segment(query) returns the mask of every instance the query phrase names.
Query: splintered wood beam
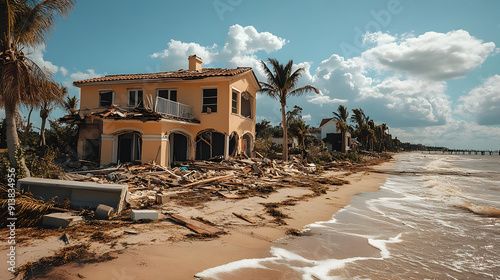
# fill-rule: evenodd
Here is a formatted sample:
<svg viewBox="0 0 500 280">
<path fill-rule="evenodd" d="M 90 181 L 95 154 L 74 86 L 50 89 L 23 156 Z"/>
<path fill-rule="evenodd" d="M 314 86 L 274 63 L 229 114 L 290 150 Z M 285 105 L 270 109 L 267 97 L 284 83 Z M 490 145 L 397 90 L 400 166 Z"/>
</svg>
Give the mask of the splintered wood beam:
<svg viewBox="0 0 500 280">
<path fill-rule="evenodd" d="M 211 226 L 195 220 L 188 218 L 175 214 L 169 214 L 169 219 L 170 219 L 192 230 L 197 233 L 202 234 L 206 234 L 215 235 L 220 231 L 217 227 Z"/>
<path fill-rule="evenodd" d="M 187 184 L 181 186 L 183 187 L 189 187 L 201 184 L 203 184 L 218 181 L 227 179 L 231 178 L 235 176 L 234 174 L 229 174 L 231 175 L 227 175 L 210 178 L 202 180 L 201 180 Z"/>
<path fill-rule="evenodd" d="M 241 219 L 252 224 L 255 224 L 255 222 L 253 221 L 248 217 L 242 214 L 237 213 L 233 212 L 232 214 Z"/>
</svg>

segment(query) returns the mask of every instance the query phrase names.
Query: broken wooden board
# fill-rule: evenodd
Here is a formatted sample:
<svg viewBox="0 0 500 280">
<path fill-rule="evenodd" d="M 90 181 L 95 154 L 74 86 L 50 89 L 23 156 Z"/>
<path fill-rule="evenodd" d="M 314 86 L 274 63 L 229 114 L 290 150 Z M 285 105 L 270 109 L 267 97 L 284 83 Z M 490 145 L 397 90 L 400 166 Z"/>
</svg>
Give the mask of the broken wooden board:
<svg viewBox="0 0 500 280">
<path fill-rule="evenodd" d="M 233 212 L 232 214 L 239 218 L 252 224 L 255 224 L 255 222 L 253 221 L 248 217 L 242 214 L 237 213 Z"/>
<path fill-rule="evenodd" d="M 227 175 L 215 177 L 207 179 L 201 180 L 194 182 L 182 185 L 182 187 L 190 187 L 196 185 L 208 183 L 218 181 L 227 179 L 231 178 L 235 176 L 234 174 L 229 174 L 231 175 Z"/>
<path fill-rule="evenodd" d="M 168 218 L 178 223 L 183 225 L 197 233 L 201 234 L 205 234 L 216 235 L 216 234 L 221 231 L 217 228 L 189 218 L 183 217 L 179 215 L 175 214 L 169 214 Z"/>
</svg>

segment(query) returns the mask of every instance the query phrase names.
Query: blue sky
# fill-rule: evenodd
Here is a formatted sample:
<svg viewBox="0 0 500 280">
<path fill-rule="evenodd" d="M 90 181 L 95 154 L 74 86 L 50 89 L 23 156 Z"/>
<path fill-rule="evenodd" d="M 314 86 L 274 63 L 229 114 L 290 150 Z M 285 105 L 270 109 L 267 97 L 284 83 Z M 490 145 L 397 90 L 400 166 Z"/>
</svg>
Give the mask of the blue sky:
<svg viewBox="0 0 500 280">
<path fill-rule="evenodd" d="M 56 80 L 68 86 L 72 95 L 79 95 L 79 90 L 71 86 L 73 81 L 108 74 L 139 73 L 176 70 L 187 67 L 187 56 L 195 53 L 203 58 L 205 67 L 223 67 L 252 66 L 260 80 L 264 80 L 258 62 L 272 56 L 283 62 L 293 59 L 297 66 L 307 68 L 300 83 L 314 85 L 322 91 L 320 95 L 310 94 L 288 100 L 289 108 L 299 105 L 308 124 L 317 126 L 322 118 L 330 117 L 340 103 L 349 109 L 361 108 L 377 123 L 387 123 L 391 133 L 403 141 L 456 148 L 500 149 L 500 16 L 500 1 L 490 0 L 477 1 L 449 0 L 436 1 L 416 0 L 345 1 L 321 0 L 311 1 L 209 0 L 187 1 L 80 0 L 67 18 L 58 20 L 56 29 L 47 40 L 47 45 L 30 51 L 32 59 L 53 72 Z M 279 103 L 264 96 L 259 96 L 257 103 L 257 120 L 265 118 L 276 124 L 280 122 Z M 63 113 L 59 110 L 50 117 L 57 118 Z"/>
</svg>

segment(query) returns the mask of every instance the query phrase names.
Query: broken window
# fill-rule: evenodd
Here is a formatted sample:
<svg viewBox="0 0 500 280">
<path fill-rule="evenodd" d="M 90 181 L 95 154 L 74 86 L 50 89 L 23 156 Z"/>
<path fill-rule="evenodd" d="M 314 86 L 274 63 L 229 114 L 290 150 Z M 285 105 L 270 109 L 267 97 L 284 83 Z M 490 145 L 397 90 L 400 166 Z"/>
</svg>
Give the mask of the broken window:
<svg viewBox="0 0 500 280">
<path fill-rule="evenodd" d="M 201 160 L 206 160 L 218 156 L 223 156 L 225 149 L 225 135 L 221 133 L 210 130 L 206 130 L 206 131 L 199 133 L 196 139 L 196 159 Z"/>
<path fill-rule="evenodd" d="M 99 107 L 109 107 L 113 104 L 114 100 L 113 101 L 114 93 L 111 91 L 100 91 L 99 94 Z"/>
<path fill-rule="evenodd" d="M 157 96 L 165 99 L 177 102 L 177 90 L 175 89 L 158 89 L 157 92 Z"/>
<path fill-rule="evenodd" d="M 232 93 L 232 113 L 237 114 L 238 100 L 238 92 L 234 91 Z"/>
<path fill-rule="evenodd" d="M 251 95 L 247 92 L 244 92 L 240 95 L 242 96 L 241 101 L 241 115 L 248 118 L 252 118 L 252 109 L 253 99 Z"/>
<path fill-rule="evenodd" d="M 143 91 L 140 89 L 133 89 L 128 91 L 129 93 L 128 106 L 131 107 L 143 107 Z"/>
<path fill-rule="evenodd" d="M 203 89 L 203 99 L 202 112 L 205 113 L 213 113 L 217 112 L 217 90 L 216 88 L 214 89 Z"/>
</svg>

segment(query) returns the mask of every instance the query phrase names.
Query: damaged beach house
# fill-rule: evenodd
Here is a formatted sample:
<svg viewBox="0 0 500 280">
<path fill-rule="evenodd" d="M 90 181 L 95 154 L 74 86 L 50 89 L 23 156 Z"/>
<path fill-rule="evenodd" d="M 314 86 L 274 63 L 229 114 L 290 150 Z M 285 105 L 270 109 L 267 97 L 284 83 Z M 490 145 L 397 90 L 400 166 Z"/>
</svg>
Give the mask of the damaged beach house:
<svg viewBox="0 0 500 280">
<path fill-rule="evenodd" d="M 142 74 L 111 75 L 76 81 L 72 84 L 81 89 L 80 111 L 64 117 L 60 121 L 79 124 L 78 154 L 79 158 L 96 162 L 103 166 L 113 163 L 153 163 L 166 166 L 187 160 L 204 160 L 216 157 L 227 158 L 239 154 L 252 155 L 255 131 L 256 93 L 261 87 L 251 67 L 239 67 L 235 69 L 209 68 L 202 68 L 202 59 L 195 55 L 188 57 L 188 70 Z"/>
</svg>

